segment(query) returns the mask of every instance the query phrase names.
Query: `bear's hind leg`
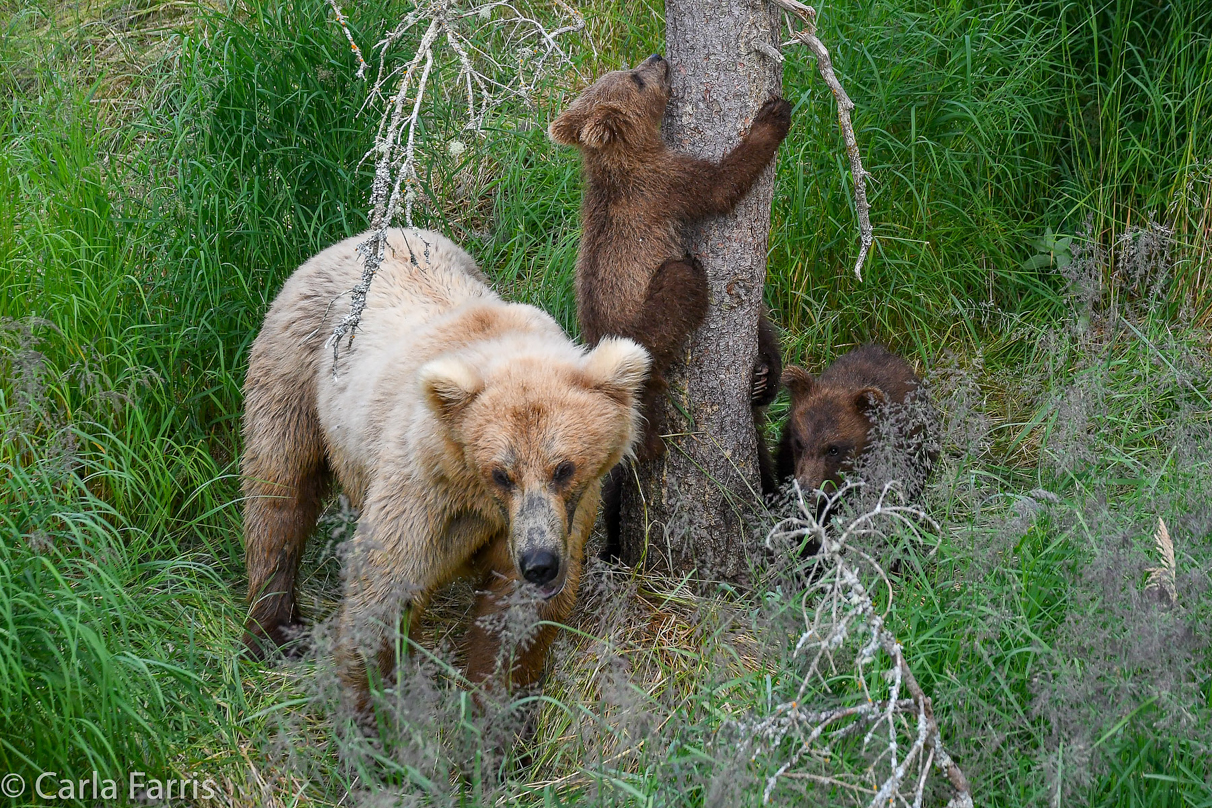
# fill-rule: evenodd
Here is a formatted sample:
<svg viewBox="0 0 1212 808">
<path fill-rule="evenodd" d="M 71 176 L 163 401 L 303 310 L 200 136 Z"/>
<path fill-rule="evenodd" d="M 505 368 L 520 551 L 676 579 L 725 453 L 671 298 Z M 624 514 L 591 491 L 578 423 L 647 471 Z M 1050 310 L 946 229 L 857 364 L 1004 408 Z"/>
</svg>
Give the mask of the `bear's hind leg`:
<svg viewBox="0 0 1212 808">
<path fill-rule="evenodd" d="M 621 516 L 623 488 L 630 479 L 630 466 L 626 461 L 615 466 L 602 481 L 601 505 L 606 539 L 599 555 L 602 559 L 611 562 L 616 562 L 620 559 L 622 550 L 621 537 Z"/>
<path fill-rule="evenodd" d="M 758 330 L 758 352 L 751 384 L 751 406 L 757 441 L 759 472 L 763 497 L 768 497 L 779 492 L 779 480 L 775 462 L 771 455 L 765 434 L 767 420 L 765 408 L 774 400 L 780 388 L 780 378 L 782 374 L 782 364 L 781 351 L 777 334 L 764 313 L 759 317 Z"/>
<path fill-rule="evenodd" d="M 264 388 L 252 388 L 247 396 L 246 445 L 242 464 L 246 561 L 249 581 L 245 646 L 257 658 L 291 641 L 290 627 L 298 622 L 294 585 L 306 540 L 319 515 L 327 486 L 328 474 L 320 425 L 307 400 L 286 401 L 266 395 Z"/>
<path fill-rule="evenodd" d="M 708 281 L 700 261 L 691 256 L 678 259 L 670 259 L 661 264 L 649 283 L 645 300 L 638 317 L 632 337 L 651 352 L 653 364 L 653 376 L 661 375 L 672 363 L 690 335 L 705 319 L 709 303 Z"/>
<path fill-rule="evenodd" d="M 641 394 L 640 410 L 645 420 L 644 431 L 636 453 L 642 460 L 658 457 L 664 453 L 660 400 L 666 389 L 664 374 L 686 343 L 689 336 L 705 320 L 709 301 L 706 275 L 698 260 L 690 256 L 680 259 L 670 259 L 661 264 L 649 283 L 646 299 L 632 328 L 620 336 L 628 336 L 646 348 L 652 357 L 652 367 Z"/>
<path fill-rule="evenodd" d="M 782 371 L 781 351 L 777 334 L 764 313 L 759 317 L 758 328 L 758 352 L 753 371 L 751 386 L 751 404 L 755 407 L 764 407 L 773 402 L 779 390 Z"/>
<path fill-rule="evenodd" d="M 780 489 L 775 460 L 772 456 L 765 434 L 766 414 L 762 409 L 755 407 L 752 412 L 757 441 L 757 451 L 759 474 L 762 495 L 764 499 L 778 493 Z"/>
</svg>

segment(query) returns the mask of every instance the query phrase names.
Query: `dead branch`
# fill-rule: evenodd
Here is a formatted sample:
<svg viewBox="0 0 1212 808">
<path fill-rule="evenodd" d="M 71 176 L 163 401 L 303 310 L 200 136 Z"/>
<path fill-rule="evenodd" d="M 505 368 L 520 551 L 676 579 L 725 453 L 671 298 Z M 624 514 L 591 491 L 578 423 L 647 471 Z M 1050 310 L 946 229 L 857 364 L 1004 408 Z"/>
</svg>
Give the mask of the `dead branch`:
<svg viewBox="0 0 1212 808">
<path fill-rule="evenodd" d="M 368 66 L 363 57 L 362 51 L 357 44 L 348 26 L 348 21 L 337 1 L 338 0 L 329 0 L 329 5 L 333 10 L 337 21 L 342 29 L 349 44 L 358 61 L 359 65 L 358 69 L 355 74 L 358 79 L 365 79 L 365 71 Z"/>
<path fill-rule="evenodd" d="M 885 486 L 873 508 L 850 521 L 844 528 L 829 529 L 817 519 L 815 501 L 809 506 L 797 484 L 795 513 L 772 529 L 767 544 L 778 552 L 789 552 L 811 538 L 820 545 L 801 604 L 805 628 L 795 647 L 794 655 L 806 657 L 795 699 L 773 707 L 764 718 L 738 724 L 754 756 L 765 750 L 775 751 L 789 734 L 799 740 L 789 758 L 768 778 L 762 800 L 769 802 L 778 780 L 787 777 L 833 783 L 871 794 L 871 808 L 897 803 L 921 807 L 929 771 L 935 767 L 946 775 L 956 795 L 948 805 L 967 808 L 973 805 L 969 781 L 944 748 L 932 705 L 907 664 L 902 645 L 886 626 L 884 614 L 878 614 L 861 570 L 869 566 L 877 579 L 890 587 L 886 576 L 872 557 L 849 545 L 857 536 L 883 535 L 891 524 L 934 524 L 925 512 L 895 503 L 895 483 Z M 878 736 L 883 738 L 861 781 L 848 781 L 841 773 L 825 776 L 796 770 L 808 755 L 827 760 L 838 740 L 855 736 L 864 731 L 862 746 L 866 750 Z M 857 705 L 816 710 L 806 709 L 805 700 L 812 689 L 826 688 L 825 679 L 839 670 L 840 663 L 856 671 L 852 678 L 863 697 Z M 879 674 L 888 684 L 888 698 L 876 700 L 869 687 L 869 668 L 882 654 L 891 663 Z M 863 485 L 851 482 L 830 497 L 829 512 L 846 493 Z M 836 657 L 843 648 L 858 648 L 847 664 Z"/>
<path fill-rule="evenodd" d="M 1161 559 L 1161 565 L 1147 569 L 1148 575 L 1145 590 L 1169 605 L 1175 605 L 1177 601 L 1176 576 L 1176 563 L 1174 545 L 1164 520 L 1159 517 L 1157 530 L 1154 537 L 1155 546 Z"/>
<path fill-rule="evenodd" d="M 815 58 L 820 74 L 836 99 L 839 123 L 842 131 L 854 182 L 854 194 L 860 233 L 860 250 L 855 267 L 855 274 L 861 282 L 861 271 L 874 240 L 865 185 L 868 174 L 863 167 L 850 115 L 855 106 L 836 77 L 828 51 L 816 34 L 816 9 L 794 0 L 770 0 L 777 6 L 799 18 L 804 24 L 804 29 L 792 32 L 794 40 L 806 45 Z"/>
<path fill-rule="evenodd" d="M 351 344 L 365 307 L 368 290 L 384 259 L 388 232 L 402 215 L 405 226 L 414 227 L 413 214 L 422 185 L 418 172 L 418 133 L 435 64 L 452 60 L 457 67 L 451 89 L 466 99 L 467 120 L 463 130 L 480 135 L 492 109 L 510 99 L 529 107 L 541 80 L 558 64 L 576 69 L 558 38 L 583 30 L 584 18 L 563 0 L 548 3 L 505 0 L 463 3 L 458 0 L 432 0 L 420 3 L 379 41 L 379 70 L 366 104 L 383 104 L 374 147 L 366 156 L 374 158 L 375 168 L 370 197 L 370 234 L 356 249 L 364 262 L 361 280 L 350 291 L 350 309 L 328 338 L 336 360 L 343 337 Z M 505 36 L 504 50 L 516 58 L 505 63 L 474 42 L 477 31 L 503 31 Z M 390 66 L 393 46 L 422 25 L 425 29 L 414 51 L 402 66 Z M 336 0 L 329 1 L 345 34 L 359 61 L 358 76 L 363 77 L 366 64 Z M 554 6 L 567 22 L 549 31 L 539 7 Z M 451 153 L 461 153 L 463 143 L 452 143 Z M 385 93 L 394 82 L 394 89 L 389 99 Z"/>
</svg>

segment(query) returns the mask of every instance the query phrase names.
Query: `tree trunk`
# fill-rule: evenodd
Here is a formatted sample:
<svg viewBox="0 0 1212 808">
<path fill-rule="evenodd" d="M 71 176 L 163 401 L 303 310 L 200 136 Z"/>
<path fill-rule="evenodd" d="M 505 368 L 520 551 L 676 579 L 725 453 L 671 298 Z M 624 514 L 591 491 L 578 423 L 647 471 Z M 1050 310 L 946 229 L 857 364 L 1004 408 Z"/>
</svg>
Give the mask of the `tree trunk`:
<svg viewBox="0 0 1212 808">
<path fill-rule="evenodd" d="M 762 308 L 774 173 L 771 166 L 732 214 L 702 223 L 688 233 L 688 251 L 700 259 L 709 278 L 711 305 L 706 321 L 690 340 L 684 359 L 668 372 L 670 402 L 666 402 L 667 454 L 635 468 L 640 488 L 624 485 L 621 538 L 624 561 L 666 571 L 736 579 L 745 571 L 745 546 L 753 532 L 747 518 L 760 498 L 756 436 L 750 404 L 751 372 L 757 354 L 757 327 Z M 674 149 L 717 160 L 736 144 L 763 102 L 781 92 L 781 64 L 756 49 L 777 46 L 778 13 L 767 0 L 666 0 L 666 56 L 671 65 L 672 95 L 663 125 L 665 141 Z"/>
</svg>

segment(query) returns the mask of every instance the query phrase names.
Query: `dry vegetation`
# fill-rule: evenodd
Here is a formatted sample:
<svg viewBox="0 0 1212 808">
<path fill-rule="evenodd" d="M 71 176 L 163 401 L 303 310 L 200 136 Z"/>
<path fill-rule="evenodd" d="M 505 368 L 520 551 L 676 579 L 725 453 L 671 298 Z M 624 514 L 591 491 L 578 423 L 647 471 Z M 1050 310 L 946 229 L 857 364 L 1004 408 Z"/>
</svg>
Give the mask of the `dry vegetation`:
<svg viewBox="0 0 1212 808">
<path fill-rule="evenodd" d="M 317 629 L 307 658 L 257 666 L 236 658 L 243 597 L 237 480 L 239 390 L 248 343 L 277 284 L 308 254 L 366 226 L 375 131 L 353 55 L 323 0 L 231 8 L 177 4 L 36 5 L 6 0 L 0 46 L 0 286 L 0 771 L 198 772 L 217 781 L 224 803 L 246 805 L 406 804 L 653 805 L 868 804 L 887 779 L 891 728 L 903 757 L 918 737 L 918 702 L 890 690 L 891 657 L 852 634 L 815 670 L 799 641 L 836 578 L 767 535 L 789 508 L 754 526 L 753 586 L 743 591 L 699 581 L 641 578 L 594 562 L 575 621 L 558 645 L 544 693 L 475 709 L 452 675 L 465 591 L 437 608 L 396 689 L 385 693 L 373 728 L 342 714 L 328 662 L 326 621 L 339 590 L 339 548 L 353 516 L 335 499 L 311 547 L 302 600 Z M 1212 805 L 1208 735 L 1212 661 L 1204 628 L 1212 622 L 1212 352 L 1208 252 L 1212 223 L 1211 19 L 1200 3 L 1089 8 L 1049 3 L 927 9 L 903 0 L 832 6 L 820 21 L 849 94 L 868 169 L 877 240 L 860 285 L 853 277 L 854 222 L 832 102 L 806 56 L 788 53 L 785 83 L 797 124 L 780 156 L 768 297 L 789 357 L 815 370 L 857 342 L 879 338 L 919 363 L 942 414 L 942 458 L 918 518 L 855 537 L 829 564 L 849 563 L 929 701 L 945 747 L 983 805 Z M 543 306 L 570 328 L 579 182 L 575 160 L 548 145 L 542 126 L 586 78 L 660 48 L 660 7 L 600 1 L 579 7 L 587 20 L 570 68 L 551 74 L 528 105 L 507 106 L 467 138 L 465 97 L 438 92 L 418 120 L 418 219 L 465 242 L 505 294 Z M 868 697 L 903 716 L 831 740 L 791 715 L 861 714 Z M 343 8 L 360 45 L 376 42 L 402 7 L 381 1 Z M 944 804 L 956 792 L 943 771 L 928 776 L 921 804 Z M 457 57 L 435 64 L 435 81 L 457 77 Z M 919 769 L 897 785 L 913 805 Z"/>
</svg>

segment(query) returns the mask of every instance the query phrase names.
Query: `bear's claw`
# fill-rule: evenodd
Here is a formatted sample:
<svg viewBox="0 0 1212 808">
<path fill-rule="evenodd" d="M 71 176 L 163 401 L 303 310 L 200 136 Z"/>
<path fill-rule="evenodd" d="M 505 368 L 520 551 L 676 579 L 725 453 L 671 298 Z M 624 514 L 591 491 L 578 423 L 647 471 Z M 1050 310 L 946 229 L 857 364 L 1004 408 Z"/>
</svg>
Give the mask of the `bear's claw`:
<svg viewBox="0 0 1212 808">
<path fill-rule="evenodd" d="M 762 365 L 755 369 L 752 380 L 751 397 L 751 403 L 756 406 L 761 406 L 768 403 L 767 396 L 769 385 L 769 367 Z"/>
</svg>

